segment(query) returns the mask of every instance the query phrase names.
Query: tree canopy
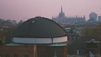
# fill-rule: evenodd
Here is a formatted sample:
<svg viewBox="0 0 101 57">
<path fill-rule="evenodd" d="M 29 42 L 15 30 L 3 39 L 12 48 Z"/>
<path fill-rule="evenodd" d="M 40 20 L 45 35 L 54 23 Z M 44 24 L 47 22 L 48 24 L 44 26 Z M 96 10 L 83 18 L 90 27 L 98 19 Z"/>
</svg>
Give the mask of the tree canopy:
<svg viewBox="0 0 101 57">
<path fill-rule="evenodd" d="M 100 37 L 101 39 L 101 25 L 100 23 L 97 27 L 93 28 L 85 27 L 81 32 L 82 36 L 85 36 L 83 37 L 93 39 L 100 40 L 101 40 Z"/>
</svg>

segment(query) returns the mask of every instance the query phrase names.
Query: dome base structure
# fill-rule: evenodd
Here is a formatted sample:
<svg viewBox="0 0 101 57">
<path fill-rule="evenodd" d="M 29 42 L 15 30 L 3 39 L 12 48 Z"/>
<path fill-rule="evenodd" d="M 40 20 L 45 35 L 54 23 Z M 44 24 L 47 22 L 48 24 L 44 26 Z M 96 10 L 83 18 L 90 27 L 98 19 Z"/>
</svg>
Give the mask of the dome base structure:
<svg viewBox="0 0 101 57">
<path fill-rule="evenodd" d="M 15 44 L 11 43 L 13 44 L 6 44 L 6 46 L 0 46 L 0 56 L 4 57 L 8 55 L 10 57 L 15 57 L 15 55 L 18 57 L 55 57 L 53 56 L 62 57 L 67 57 L 67 44 L 56 44 L 42 45 L 30 45 L 32 46 L 28 45 L 18 44 L 13 43 Z"/>
</svg>

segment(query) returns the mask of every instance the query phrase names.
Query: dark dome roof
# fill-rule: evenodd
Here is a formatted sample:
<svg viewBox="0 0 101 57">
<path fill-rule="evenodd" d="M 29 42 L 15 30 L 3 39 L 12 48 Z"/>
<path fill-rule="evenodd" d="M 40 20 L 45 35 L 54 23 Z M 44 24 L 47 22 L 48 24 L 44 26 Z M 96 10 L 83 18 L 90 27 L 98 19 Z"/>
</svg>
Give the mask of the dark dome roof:
<svg viewBox="0 0 101 57">
<path fill-rule="evenodd" d="M 28 20 L 18 27 L 13 34 L 13 37 L 31 37 L 40 38 L 38 37 L 43 38 L 57 37 L 65 36 L 67 34 L 63 28 L 55 22 L 49 19 L 41 17 L 35 17 L 37 18 L 32 18 Z"/>
</svg>

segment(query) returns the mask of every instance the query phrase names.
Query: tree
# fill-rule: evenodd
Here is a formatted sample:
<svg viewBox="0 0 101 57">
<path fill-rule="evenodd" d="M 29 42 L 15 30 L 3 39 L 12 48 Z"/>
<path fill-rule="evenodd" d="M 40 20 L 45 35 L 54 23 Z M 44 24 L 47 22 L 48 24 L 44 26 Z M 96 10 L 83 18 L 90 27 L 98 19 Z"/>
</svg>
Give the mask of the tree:
<svg viewBox="0 0 101 57">
<path fill-rule="evenodd" d="M 83 37 L 92 39 L 101 40 L 101 24 L 98 25 L 98 26 L 94 28 L 90 28 L 86 27 L 81 31 L 81 33 L 83 36 Z"/>
</svg>

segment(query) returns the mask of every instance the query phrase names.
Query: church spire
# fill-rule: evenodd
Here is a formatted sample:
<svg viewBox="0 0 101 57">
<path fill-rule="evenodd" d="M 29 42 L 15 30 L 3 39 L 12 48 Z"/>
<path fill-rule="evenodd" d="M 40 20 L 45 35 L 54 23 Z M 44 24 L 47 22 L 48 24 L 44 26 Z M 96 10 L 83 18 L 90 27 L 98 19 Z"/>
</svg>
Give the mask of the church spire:
<svg viewBox="0 0 101 57">
<path fill-rule="evenodd" d="M 62 7 L 61 5 L 61 12 L 59 13 L 59 17 L 64 17 L 65 15 L 63 12 Z"/>
<path fill-rule="evenodd" d="M 61 7 L 61 14 L 62 12 L 62 5 Z"/>
</svg>

